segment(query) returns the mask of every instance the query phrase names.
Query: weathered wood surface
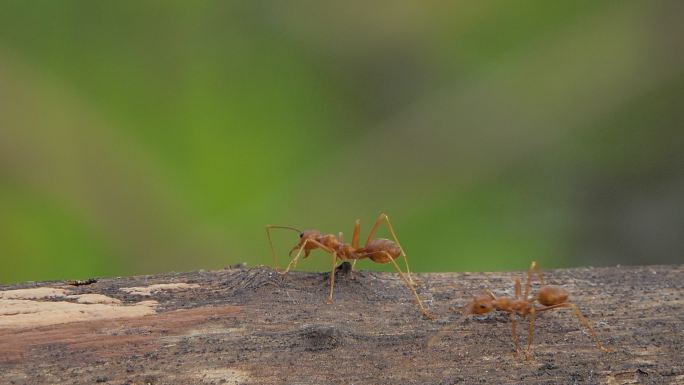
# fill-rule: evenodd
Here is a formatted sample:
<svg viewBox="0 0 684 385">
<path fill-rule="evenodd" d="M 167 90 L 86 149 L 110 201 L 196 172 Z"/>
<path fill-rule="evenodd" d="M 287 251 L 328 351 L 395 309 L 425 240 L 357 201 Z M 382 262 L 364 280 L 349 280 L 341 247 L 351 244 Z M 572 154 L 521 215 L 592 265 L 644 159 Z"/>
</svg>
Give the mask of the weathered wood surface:
<svg viewBox="0 0 684 385">
<path fill-rule="evenodd" d="M 569 311 L 548 312 L 538 317 L 534 360 L 526 363 L 513 355 L 508 317 L 497 313 L 465 321 L 430 349 L 425 342 L 451 320 L 459 317 L 448 308 L 461 306 L 485 286 L 502 295 L 512 295 L 512 279 L 523 272 L 416 274 L 422 299 L 439 318 L 436 322 L 423 319 L 396 273 L 357 272 L 353 277 L 338 276 L 334 304 L 326 306 L 327 274 L 295 272 L 283 277 L 267 268 L 240 269 L 104 279 L 90 285 L 74 287 L 61 282 L 42 282 L 0 287 L 0 384 L 221 384 L 437 384 L 476 383 L 575 384 L 684 383 L 684 266 L 650 266 L 640 267 L 584 268 L 545 271 L 549 283 L 562 285 L 588 317 L 604 343 L 614 352 L 600 352 Z M 61 292 L 9 291 L 30 288 L 56 288 Z M 149 284 L 185 284 L 149 289 Z M 524 341 L 525 320 L 520 329 Z M 88 293 L 102 296 L 80 296 Z"/>
</svg>

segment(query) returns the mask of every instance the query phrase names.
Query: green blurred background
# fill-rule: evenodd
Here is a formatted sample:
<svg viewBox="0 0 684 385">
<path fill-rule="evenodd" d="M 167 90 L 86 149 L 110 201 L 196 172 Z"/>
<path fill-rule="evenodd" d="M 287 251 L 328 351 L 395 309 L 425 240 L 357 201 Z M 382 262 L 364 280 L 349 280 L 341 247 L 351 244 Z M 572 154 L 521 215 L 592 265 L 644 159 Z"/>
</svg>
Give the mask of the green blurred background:
<svg viewBox="0 0 684 385">
<path fill-rule="evenodd" d="M 362 240 L 380 211 L 389 214 L 415 271 L 442 271 L 523 269 L 535 258 L 545 267 L 618 264 L 681 263 L 684 255 L 684 1 L 451 1 L 339 2 L 231 1 L 137 1 L 0 0 L 0 281 L 64 279 L 217 268 L 244 261 L 250 265 L 271 263 L 264 225 L 283 224 L 351 235 L 354 219 L 362 219 Z M 319 251 L 298 266 L 308 270 L 328 270 L 330 258 Z M 274 238 L 282 259 L 296 242 L 296 234 L 283 230 Z M 360 269 L 388 269 L 363 260 Z"/>
</svg>

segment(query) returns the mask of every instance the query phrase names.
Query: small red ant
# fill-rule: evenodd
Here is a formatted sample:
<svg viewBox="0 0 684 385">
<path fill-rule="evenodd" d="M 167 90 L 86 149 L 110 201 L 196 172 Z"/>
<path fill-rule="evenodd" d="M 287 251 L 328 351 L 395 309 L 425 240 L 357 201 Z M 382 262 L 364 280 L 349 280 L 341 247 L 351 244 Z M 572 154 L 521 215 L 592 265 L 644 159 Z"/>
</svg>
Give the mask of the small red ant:
<svg viewBox="0 0 684 385">
<path fill-rule="evenodd" d="M 581 324 L 587 329 L 595 341 L 599 349 L 605 352 L 611 351 L 602 345 L 587 319 L 581 312 L 577 306 L 568 300 L 569 294 L 565 289 L 555 286 L 544 285 L 544 280 L 537 263 L 533 261 L 528 272 L 528 278 L 524 293 L 521 298 L 521 283 L 519 278 L 515 278 L 515 298 L 505 297 L 496 297 L 489 289 L 484 293 L 473 298 L 464 308 L 463 315 L 459 321 L 469 316 L 486 314 L 496 310 L 508 313 L 512 324 L 512 338 L 517 354 L 521 354 L 518 341 L 516 315 L 523 317 L 529 316 L 530 320 L 526 356 L 529 360 L 531 356 L 531 346 L 533 339 L 536 313 L 549 310 L 563 308 L 571 308 Z M 535 296 L 530 296 L 531 282 L 533 273 L 536 273 L 542 285 Z M 434 345 L 450 328 L 445 328 L 434 336 L 428 341 L 428 346 Z M 540 303 L 541 307 L 535 306 L 535 302 Z"/>
<path fill-rule="evenodd" d="M 353 260 L 352 268 L 357 260 L 368 258 L 377 263 L 392 263 L 408 288 L 410 289 L 414 296 L 421 313 L 430 320 L 435 318 L 424 307 L 420 298 L 415 290 L 408 266 L 407 257 L 386 214 L 380 214 L 371 230 L 363 247 L 359 247 L 360 225 L 360 220 L 356 220 L 351 243 L 344 243 L 340 232 L 339 237 L 332 234 L 324 234 L 317 230 L 311 230 L 301 231 L 293 227 L 272 225 L 266 227 L 267 235 L 274 260 L 274 266 L 278 269 L 278 261 L 271 238 L 270 230 L 276 228 L 293 230 L 299 233 L 300 240 L 289 252 L 290 258 L 296 250 L 296 255 L 292 258 L 282 274 L 286 274 L 290 269 L 295 267 L 302 253 L 306 259 L 312 250 L 319 248 L 332 255 L 332 270 L 330 274 L 330 291 L 326 302 L 329 304 L 333 303 L 333 293 L 336 265 L 338 260 L 344 261 Z M 376 238 L 372 239 L 383 220 L 387 225 L 394 240 Z M 406 273 L 402 272 L 395 260 L 399 255 L 403 257 L 406 267 Z"/>
</svg>

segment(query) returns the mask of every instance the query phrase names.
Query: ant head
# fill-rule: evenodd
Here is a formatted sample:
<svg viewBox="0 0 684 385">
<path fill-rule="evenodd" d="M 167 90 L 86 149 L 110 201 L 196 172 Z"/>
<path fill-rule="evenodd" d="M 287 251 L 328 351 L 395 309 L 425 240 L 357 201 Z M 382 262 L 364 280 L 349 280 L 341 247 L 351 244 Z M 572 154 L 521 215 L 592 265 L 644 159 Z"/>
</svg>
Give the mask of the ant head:
<svg viewBox="0 0 684 385">
<path fill-rule="evenodd" d="M 299 234 L 300 239 L 299 243 L 300 247 L 307 239 L 314 239 L 320 235 L 320 231 L 316 230 L 305 230 Z"/>
<path fill-rule="evenodd" d="M 290 251 L 289 255 L 291 256 L 293 252 L 301 248 L 308 239 L 314 240 L 320 235 L 320 231 L 316 230 L 307 230 L 299 233 L 299 241 Z M 308 257 L 311 250 L 318 247 L 311 243 L 308 243 L 305 247 L 304 251 L 305 253 L 305 258 Z"/>
<path fill-rule="evenodd" d="M 479 315 L 488 313 L 494 310 L 494 299 L 490 295 L 486 294 L 482 294 L 475 297 L 473 299 L 467 306 L 465 310 L 467 314 L 475 315 Z"/>
</svg>

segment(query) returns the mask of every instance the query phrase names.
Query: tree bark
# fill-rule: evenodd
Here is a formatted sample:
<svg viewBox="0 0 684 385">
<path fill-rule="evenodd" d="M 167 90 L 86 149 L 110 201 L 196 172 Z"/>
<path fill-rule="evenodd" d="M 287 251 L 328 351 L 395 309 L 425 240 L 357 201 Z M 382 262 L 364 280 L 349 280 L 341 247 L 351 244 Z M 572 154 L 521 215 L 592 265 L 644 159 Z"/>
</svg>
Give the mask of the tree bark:
<svg viewBox="0 0 684 385">
<path fill-rule="evenodd" d="M 545 271 L 546 283 L 562 286 L 585 315 L 609 353 L 601 352 L 569 309 L 538 314 L 531 361 L 515 355 L 511 335 L 511 322 L 507 314 L 495 313 L 458 321 L 461 307 L 487 287 L 498 296 L 514 296 L 513 278 L 526 278 L 525 272 L 487 273 L 441 273 L 413 274 L 419 295 L 437 320 L 423 319 L 409 290 L 396 273 L 338 271 L 333 305 L 325 304 L 329 286 L 327 273 L 292 272 L 284 276 L 266 267 L 244 268 L 106 279 L 89 282 L 45 282 L 0 286 L 0 384 L 455 384 L 459 383 L 536 384 L 607 384 L 660 383 L 684 384 L 684 265 L 562 269 Z M 529 320 L 518 319 L 518 333 L 525 347 Z M 442 337 L 429 347 L 427 341 L 446 327 Z"/>
</svg>

